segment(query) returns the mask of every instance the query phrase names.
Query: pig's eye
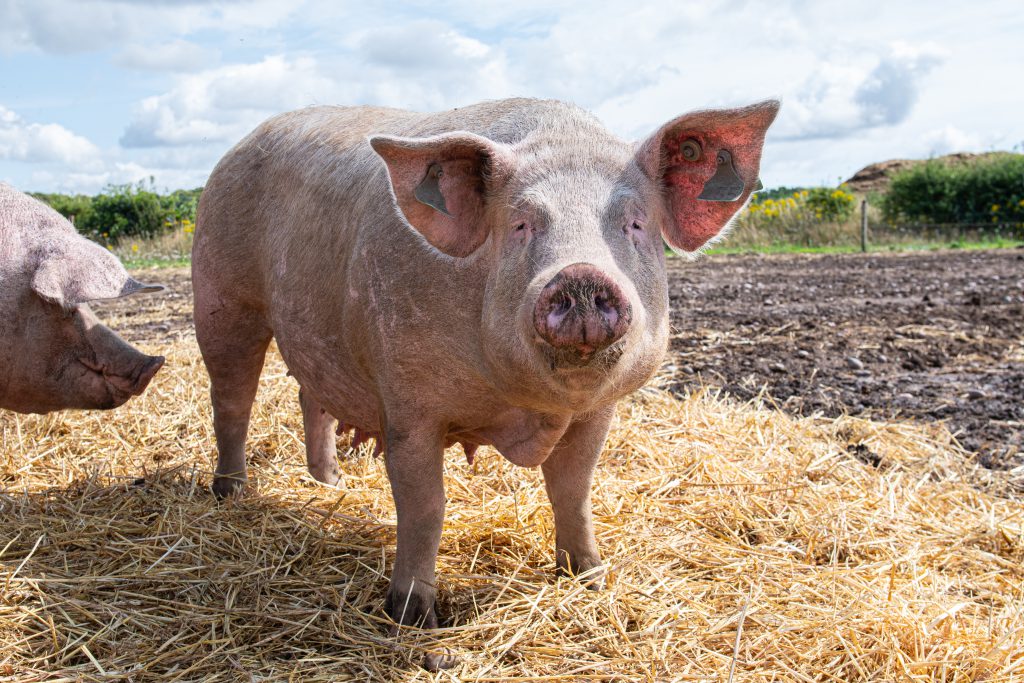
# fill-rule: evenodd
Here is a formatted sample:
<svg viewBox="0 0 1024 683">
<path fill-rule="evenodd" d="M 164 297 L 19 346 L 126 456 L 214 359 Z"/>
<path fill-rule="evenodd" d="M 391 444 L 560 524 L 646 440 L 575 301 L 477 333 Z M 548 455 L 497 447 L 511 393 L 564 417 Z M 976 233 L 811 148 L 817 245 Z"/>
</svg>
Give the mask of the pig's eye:
<svg viewBox="0 0 1024 683">
<path fill-rule="evenodd" d="M 515 232 L 520 232 L 525 231 L 526 227 L 526 223 L 521 223 L 517 225 L 516 225 L 514 229 Z"/>
<path fill-rule="evenodd" d="M 633 230 L 641 231 L 643 228 L 640 224 L 639 222 L 634 221 L 631 226 Z"/>
</svg>

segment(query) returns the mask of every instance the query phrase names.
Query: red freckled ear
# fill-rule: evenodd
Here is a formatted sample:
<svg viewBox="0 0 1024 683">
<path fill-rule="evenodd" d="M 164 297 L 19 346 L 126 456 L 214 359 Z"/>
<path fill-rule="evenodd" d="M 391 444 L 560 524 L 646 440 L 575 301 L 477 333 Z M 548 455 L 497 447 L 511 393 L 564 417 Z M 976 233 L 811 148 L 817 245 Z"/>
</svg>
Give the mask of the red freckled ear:
<svg viewBox="0 0 1024 683">
<path fill-rule="evenodd" d="M 484 217 L 488 194 L 507 178 L 514 164 L 512 152 L 506 147 L 476 134 L 460 132 L 425 138 L 404 138 L 388 136 L 374 136 L 369 141 L 374 150 L 385 162 L 397 204 L 407 221 L 437 249 L 449 255 L 459 257 L 468 256 L 483 244 L 490 232 Z"/>
<path fill-rule="evenodd" d="M 762 150 L 767 130 L 777 115 L 780 105 L 775 99 L 742 108 L 693 112 L 672 120 L 643 142 L 636 155 L 637 162 L 649 177 L 659 182 L 663 190 L 669 219 L 663 234 L 664 239 L 674 249 L 693 253 L 718 234 L 744 205 L 757 184 Z M 731 169 L 723 169 L 736 183 L 736 193 L 728 193 L 729 201 L 715 201 L 699 198 L 705 192 L 705 187 L 718 170 L 722 151 Z"/>
</svg>

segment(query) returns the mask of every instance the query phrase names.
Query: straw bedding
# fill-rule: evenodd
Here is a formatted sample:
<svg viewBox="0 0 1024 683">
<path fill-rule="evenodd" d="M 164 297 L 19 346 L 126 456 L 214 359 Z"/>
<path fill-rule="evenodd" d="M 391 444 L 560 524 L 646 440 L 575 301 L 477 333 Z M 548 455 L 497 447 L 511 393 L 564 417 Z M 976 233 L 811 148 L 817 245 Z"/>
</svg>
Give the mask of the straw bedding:
<svg viewBox="0 0 1024 683">
<path fill-rule="evenodd" d="M 142 346 L 168 355 L 168 364 L 145 395 L 113 413 L 68 413 L 42 417 L 0 414 L 0 680 L 33 681 L 583 681 L 915 681 L 1024 681 L 1024 516 L 1019 473 L 991 473 L 974 466 L 941 425 L 880 424 L 856 419 L 794 419 L 766 406 L 737 404 L 703 390 L 681 401 L 654 386 L 622 403 L 594 488 L 596 527 L 611 579 L 607 590 L 591 592 L 553 573 L 553 523 L 538 471 L 518 469 L 485 449 L 469 467 L 457 447 L 447 454 L 448 513 L 438 564 L 440 609 L 451 621 L 438 633 L 406 628 L 394 638 L 381 608 L 394 551 L 394 512 L 382 461 L 340 442 L 342 481 L 337 490 L 319 485 L 305 472 L 297 389 L 275 352 L 268 359 L 250 433 L 250 494 L 218 504 L 208 492 L 214 450 L 205 369 L 187 332 L 174 342 Z M 424 651 L 442 647 L 461 657 L 456 669 L 432 675 L 416 667 Z"/>
</svg>

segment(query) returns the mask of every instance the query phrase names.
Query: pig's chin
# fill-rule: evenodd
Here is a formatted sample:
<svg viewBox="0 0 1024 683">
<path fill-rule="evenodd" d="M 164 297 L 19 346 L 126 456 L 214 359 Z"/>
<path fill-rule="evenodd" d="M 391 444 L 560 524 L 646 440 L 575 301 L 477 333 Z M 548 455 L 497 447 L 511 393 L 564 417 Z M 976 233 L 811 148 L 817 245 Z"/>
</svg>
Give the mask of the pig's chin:
<svg viewBox="0 0 1024 683">
<path fill-rule="evenodd" d="M 552 373 L 556 375 L 607 374 L 615 369 L 622 357 L 625 349 L 625 343 L 619 343 L 600 351 L 592 352 L 582 352 L 572 349 L 556 349 L 546 345 L 541 352 Z"/>
<path fill-rule="evenodd" d="M 588 399 L 593 399 L 596 391 L 609 386 L 609 380 L 620 374 L 622 361 L 626 348 L 625 343 L 619 343 L 600 351 L 588 354 L 567 350 L 554 349 L 549 346 L 539 350 L 550 382 L 572 394 L 581 392 Z"/>
<path fill-rule="evenodd" d="M 81 395 L 66 407 L 70 408 L 107 410 L 119 407 L 128 401 L 134 395 L 128 391 L 113 384 L 103 372 L 102 368 L 89 361 L 80 359 L 76 369 L 79 373 L 78 384 L 82 388 Z"/>
</svg>

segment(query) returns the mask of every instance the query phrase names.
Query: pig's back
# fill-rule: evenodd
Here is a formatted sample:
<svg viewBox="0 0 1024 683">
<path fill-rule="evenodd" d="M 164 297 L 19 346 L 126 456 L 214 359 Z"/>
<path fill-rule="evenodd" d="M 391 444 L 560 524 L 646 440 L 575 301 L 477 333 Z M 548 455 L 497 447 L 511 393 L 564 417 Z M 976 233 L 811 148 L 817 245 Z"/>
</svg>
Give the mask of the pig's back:
<svg viewBox="0 0 1024 683">
<path fill-rule="evenodd" d="M 399 241 L 418 251 L 425 243 L 405 225 L 392 199 L 383 161 L 372 151 L 367 139 L 375 133 L 415 137 L 465 130 L 511 145 L 538 128 L 571 119 L 590 117 L 577 108 L 555 101 L 512 99 L 477 104 L 444 112 L 425 114 L 378 107 L 315 106 L 269 118 L 227 153 L 213 171 L 200 200 L 193 254 L 198 276 L 211 282 L 230 270 L 231 287 L 252 306 L 262 306 L 281 288 L 274 286 L 291 268 L 311 269 L 309 252 L 315 260 L 345 270 L 357 255 L 356 244 L 361 241 L 375 247 L 372 233 L 383 232 L 386 239 Z M 322 285 L 324 273 L 306 272 Z M 203 261 L 212 265 L 204 274 Z"/>
</svg>

